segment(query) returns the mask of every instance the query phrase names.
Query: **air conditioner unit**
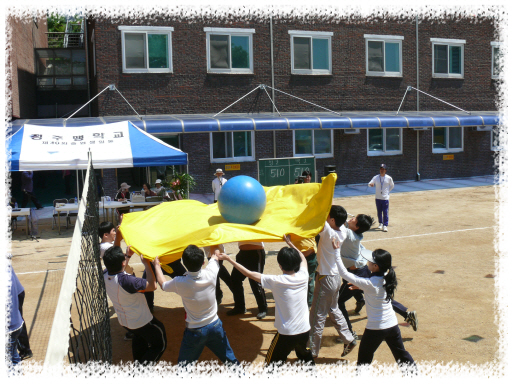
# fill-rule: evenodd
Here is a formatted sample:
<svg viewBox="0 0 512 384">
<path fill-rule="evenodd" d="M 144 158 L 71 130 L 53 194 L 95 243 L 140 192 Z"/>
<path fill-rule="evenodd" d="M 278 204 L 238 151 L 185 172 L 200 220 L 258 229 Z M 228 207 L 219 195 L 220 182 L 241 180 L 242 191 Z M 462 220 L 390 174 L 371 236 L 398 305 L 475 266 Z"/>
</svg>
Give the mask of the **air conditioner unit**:
<svg viewBox="0 0 512 384">
<path fill-rule="evenodd" d="M 483 125 L 481 126 L 475 126 L 469 127 L 469 130 L 472 131 L 491 131 L 493 130 L 493 126 L 491 125 Z"/>
<path fill-rule="evenodd" d="M 431 129 L 432 128 L 434 127 L 416 127 L 414 128 L 410 128 L 411 130 L 416 131 L 427 131 Z"/>
<path fill-rule="evenodd" d="M 343 129 L 343 133 L 346 134 L 360 134 L 360 129 L 356 129 L 352 128 L 350 129 Z"/>
</svg>

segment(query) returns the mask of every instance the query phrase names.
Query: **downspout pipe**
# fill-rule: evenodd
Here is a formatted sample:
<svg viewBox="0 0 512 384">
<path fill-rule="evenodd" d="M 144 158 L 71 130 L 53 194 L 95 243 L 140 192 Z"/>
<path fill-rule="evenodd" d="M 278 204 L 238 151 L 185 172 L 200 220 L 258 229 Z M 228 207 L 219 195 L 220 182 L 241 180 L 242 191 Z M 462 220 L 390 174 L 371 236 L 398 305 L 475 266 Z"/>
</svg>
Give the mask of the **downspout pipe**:
<svg viewBox="0 0 512 384">
<path fill-rule="evenodd" d="M 418 20 L 418 16 L 416 16 L 416 53 L 416 71 L 417 83 L 416 81 L 417 95 L 416 99 L 417 101 L 417 111 L 421 110 L 420 109 L 420 104 L 419 99 L 420 95 L 419 91 L 420 87 L 419 80 L 419 33 Z M 421 177 L 420 176 L 419 168 L 420 156 L 420 138 L 419 131 L 417 131 L 417 168 L 416 181 L 420 181 Z"/>
<path fill-rule="evenodd" d="M 276 112 L 275 103 L 275 94 L 274 87 L 275 89 L 274 68 L 274 63 L 273 40 L 273 29 L 272 14 L 270 17 L 270 51 L 271 59 L 270 57 L 271 67 L 271 73 L 272 95 L 272 102 L 273 100 L 272 112 L 274 113 Z M 277 159 L 276 144 L 276 132 L 277 131 L 273 130 L 273 157 Z"/>
</svg>

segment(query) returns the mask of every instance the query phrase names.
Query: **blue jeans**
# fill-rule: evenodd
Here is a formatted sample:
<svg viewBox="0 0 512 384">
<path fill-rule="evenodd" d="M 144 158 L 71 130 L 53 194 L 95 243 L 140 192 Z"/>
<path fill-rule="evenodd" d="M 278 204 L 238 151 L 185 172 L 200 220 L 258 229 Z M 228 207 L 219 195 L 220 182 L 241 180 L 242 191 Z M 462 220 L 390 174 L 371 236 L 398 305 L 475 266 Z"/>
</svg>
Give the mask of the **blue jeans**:
<svg viewBox="0 0 512 384">
<path fill-rule="evenodd" d="M 226 334 L 223 328 L 221 320 L 217 320 L 205 326 L 198 328 L 187 328 L 185 329 L 179 353 L 178 364 L 190 364 L 198 360 L 205 346 L 209 348 L 223 363 L 239 364 L 230 345 Z"/>
<path fill-rule="evenodd" d="M 15 331 L 10 333 L 6 345 L 6 361 L 7 365 L 13 364 L 13 366 L 17 365 L 22 361 L 18 353 L 17 346 L 18 348 L 18 338 L 22 331 L 22 327 L 21 327 Z"/>
</svg>

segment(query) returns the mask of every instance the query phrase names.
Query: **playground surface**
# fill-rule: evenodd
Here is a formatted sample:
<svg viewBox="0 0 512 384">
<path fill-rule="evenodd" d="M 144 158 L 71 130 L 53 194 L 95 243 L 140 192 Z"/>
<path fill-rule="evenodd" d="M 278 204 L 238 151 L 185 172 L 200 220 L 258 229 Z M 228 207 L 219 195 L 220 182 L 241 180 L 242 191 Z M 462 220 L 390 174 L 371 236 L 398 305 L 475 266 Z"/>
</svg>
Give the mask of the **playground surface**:
<svg viewBox="0 0 512 384">
<path fill-rule="evenodd" d="M 364 235 L 363 244 L 368 249 L 382 248 L 391 252 L 398 279 L 397 300 L 418 314 L 419 323 L 417 333 L 398 315 L 398 320 L 406 348 L 417 362 L 461 363 L 482 364 L 495 361 L 498 357 L 498 325 L 500 319 L 496 317 L 495 286 L 495 262 L 498 257 L 493 244 L 495 232 L 495 192 L 492 176 L 482 179 L 420 182 L 408 186 L 398 183 L 391 195 L 389 232 L 385 233 L 374 227 Z M 72 228 L 63 231 L 62 235 L 51 229 L 51 219 L 42 216 L 39 223 L 40 241 L 26 239 L 23 221 L 12 236 L 13 266 L 26 292 L 24 314 L 34 355 L 33 360 L 43 361 L 71 240 Z M 274 334 L 274 302 L 271 291 L 267 291 L 268 316 L 260 321 L 256 319 L 257 307 L 247 279 L 244 283 L 248 313 L 232 317 L 225 314 L 233 305 L 232 293 L 221 281 L 224 297 L 218 312 L 236 356 L 241 361 L 262 363 Z M 176 364 L 185 324 L 185 313 L 179 296 L 156 290 L 154 315 L 166 326 L 168 346 L 161 360 Z M 375 216 L 376 211 L 372 188 L 362 193 L 366 186 L 337 186 L 333 203 L 343 205 L 350 214 L 366 213 Z M 337 333 L 328 319 L 317 364 L 329 364 L 345 360 L 352 363 L 357 360 L 358 347 L 345 358 L 341 359 L 342 345 L 336 342 Z M 131 361 L 131 342 L 123 340 L 125 332 L 111 307 L 111 328 L 114 363 Z M 280 274 L 275 255 L 285 243 L 265 243 L 267 253 L 265 273 Z M 364 307 L 359 316 L 352 313 L 356 303 L 352 300 L 346 303 L 354 329 L 361 338 L 366 322 L 366 312 Z M 393 357 L 384 343 L 377 351 L 374 362 L 393 363 Z M 131 263 L 137 276 L 142 276 L 142 265 L 134 256 Z M 204 350 L 200 360 L 216 359 L 209 350 Z M 226 252 L 235 255 L 237 250 L 236 244 L 227 244 Z M 293 351 L 289 359 L 296 360 Z"/>
</svg>

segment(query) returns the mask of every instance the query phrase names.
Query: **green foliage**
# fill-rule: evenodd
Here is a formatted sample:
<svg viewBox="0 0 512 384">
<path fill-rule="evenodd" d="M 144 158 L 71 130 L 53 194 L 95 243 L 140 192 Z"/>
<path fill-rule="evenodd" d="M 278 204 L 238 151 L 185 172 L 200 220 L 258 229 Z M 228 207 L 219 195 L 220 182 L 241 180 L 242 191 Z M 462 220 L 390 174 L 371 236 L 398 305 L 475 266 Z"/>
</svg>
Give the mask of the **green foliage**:
<svg viewBox="0 0 512 384">
<path fill-rule="evenodd" d="M 168 176 L 163 183 L 164 187 L 168 188 L 173 190 L 176 196 L 179 198 L 188 199 L 188 190 L 192 190 L 197 184 L 197 183 L 191 175 L 187 173 L 183 173 L 175 172 L 172 176 Z"/>
<path fill-rule="evenodd" d="M 63 16 L 61 16 L 52 12 L 48 17 L 47 19 L 48 27 L 48 32 L 65 32 L 66 22 L 66 18 Z"/>
</svg>

